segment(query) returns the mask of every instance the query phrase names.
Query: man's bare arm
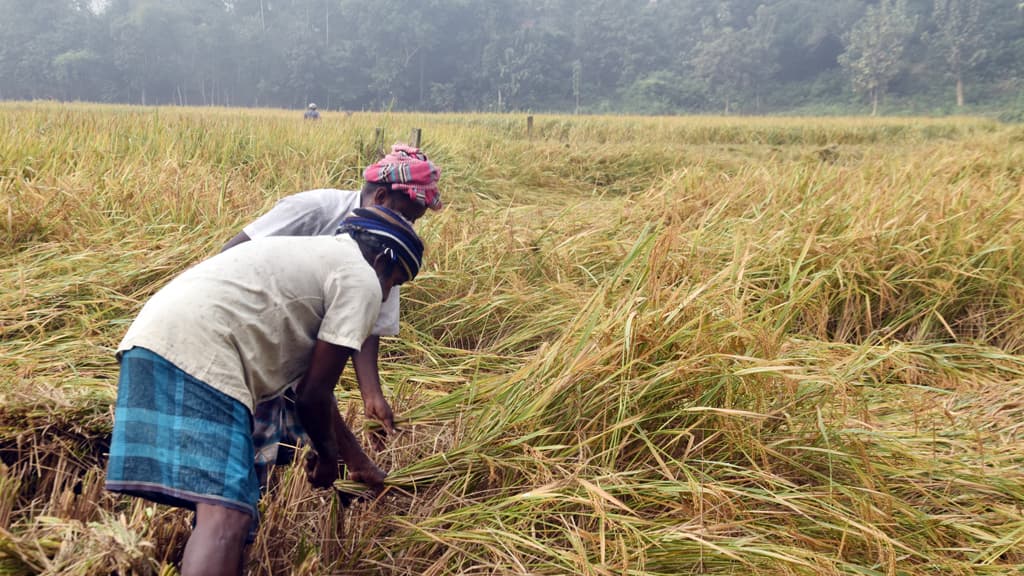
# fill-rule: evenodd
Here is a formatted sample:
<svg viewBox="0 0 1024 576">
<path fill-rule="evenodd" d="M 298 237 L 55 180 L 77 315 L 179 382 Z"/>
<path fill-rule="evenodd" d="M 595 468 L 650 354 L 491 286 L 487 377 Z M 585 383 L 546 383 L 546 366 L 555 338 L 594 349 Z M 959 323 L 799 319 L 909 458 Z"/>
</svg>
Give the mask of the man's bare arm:
<svg viewBox="0 0 1024 576">
<path fill-rule="evenodd" d="M 318 464 L 310 479 L 316 486 L 327 486 L 337 478 L 337 463 L 339 459 L 346 463 L 355 476 L 369 479 L 371 484 L 383 481 L 383 474 L 367 456 L 338 411 L 333 390 L 353 350 L 318 340 L 315 345 L 308 370 L 296 390 L 296 411 L 302 426 L 309 436 L 317 455 Z"/>
<path fill-rule="evenodd" d="M 376 335 L 371 335 L 366 338 L 359 351 L 353 355 L 353 365 L 355 369 L 366 416 L 381 423 L 387 432 L 392 434 L 395 430 L 393 413 L 383 394 L 379 376 L 378 362 L 380 337 Z"/>
</svg>

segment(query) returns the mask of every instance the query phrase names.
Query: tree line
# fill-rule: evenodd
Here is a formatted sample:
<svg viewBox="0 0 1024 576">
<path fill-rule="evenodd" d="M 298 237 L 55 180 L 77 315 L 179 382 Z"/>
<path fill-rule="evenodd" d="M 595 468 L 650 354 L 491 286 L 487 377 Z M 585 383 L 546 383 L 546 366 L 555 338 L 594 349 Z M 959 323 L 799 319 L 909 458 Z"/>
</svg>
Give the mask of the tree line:
<svg viewBox="0 0 1024 576">
<path fill-rule="evenodd" d="M 669 113 L 772 113 L 792 111 L 951 113 L 970 107 L 1019 114 L 1024 107 L 1024 4 L 1018 0 L 493 0 L 373 0 L 0 0 L 0 99 L 49 99 L 150 104 L 298 107 L 317 101 L 322 109 L 411 109 L 433 111 L 513 111 Z"/>
</svg>

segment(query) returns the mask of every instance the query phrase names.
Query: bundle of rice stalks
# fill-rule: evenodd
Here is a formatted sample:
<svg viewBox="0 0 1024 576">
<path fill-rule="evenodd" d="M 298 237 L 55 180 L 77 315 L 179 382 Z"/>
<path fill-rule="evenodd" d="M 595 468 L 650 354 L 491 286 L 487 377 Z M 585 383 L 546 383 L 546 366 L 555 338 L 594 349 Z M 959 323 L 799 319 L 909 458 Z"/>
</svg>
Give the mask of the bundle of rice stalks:
<svg viewBox="0 0 1024 576">
<path fill-rule="evenodd" d="M 0 564 L 5 574 L 92 575 L 117 573 L 126 574 L 160 574 L 160 566 L 153 558 L 155 550 L 152 543 L 142 538 L 131 528 L 126 517 L 106 517 L 101 521 L 87 523 L 37 515 L 30 526 L 13 526 L 17 533 L 0 527 Z"/>
</svg>

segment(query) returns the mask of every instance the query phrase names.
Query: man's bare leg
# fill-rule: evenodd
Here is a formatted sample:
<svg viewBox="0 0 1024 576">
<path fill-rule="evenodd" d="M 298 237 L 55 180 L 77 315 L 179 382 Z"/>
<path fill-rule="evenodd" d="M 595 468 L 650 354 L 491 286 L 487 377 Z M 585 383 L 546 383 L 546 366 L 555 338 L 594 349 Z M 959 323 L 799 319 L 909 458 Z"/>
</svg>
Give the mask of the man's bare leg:
<svg viewBox="0 0 1024 576">
<path fill-rule="evenodd" d="M 198 503 L 196 510 L 196 525 L 192 532 L 186 545 L 181 567 L 181 576 L 195 576 L 241 574 L 243 569 L 242 562 L 245 543 L 252 517 L 247 513 L 220 506 Z"/>
</svg>

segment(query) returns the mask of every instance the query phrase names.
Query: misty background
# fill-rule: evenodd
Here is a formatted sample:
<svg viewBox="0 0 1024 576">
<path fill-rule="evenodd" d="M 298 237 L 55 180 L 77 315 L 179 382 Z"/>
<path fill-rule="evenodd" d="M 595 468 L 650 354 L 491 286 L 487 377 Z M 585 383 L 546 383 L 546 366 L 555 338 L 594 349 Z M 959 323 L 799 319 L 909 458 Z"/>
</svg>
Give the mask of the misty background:
<svg viewBox="0 0 1024 576">
<path fill-rule="evenodd" d="M 1024 2 L 1015 0 L 105 0 L 0 0 L 0 100 L 52 99 L 123 103 L 301 108 L 314 101 L 324 110 L 516 111 L 599 113 L 714 113 L 747 114 L 791 113 L 908 114 L 991 113 L 1008 120 L 1024 120 Z"/>
</svg>

